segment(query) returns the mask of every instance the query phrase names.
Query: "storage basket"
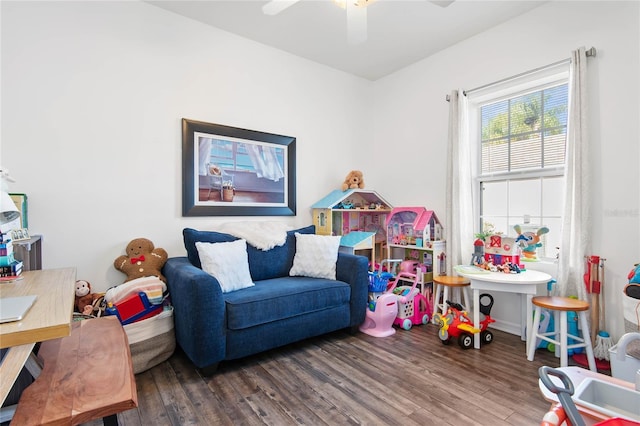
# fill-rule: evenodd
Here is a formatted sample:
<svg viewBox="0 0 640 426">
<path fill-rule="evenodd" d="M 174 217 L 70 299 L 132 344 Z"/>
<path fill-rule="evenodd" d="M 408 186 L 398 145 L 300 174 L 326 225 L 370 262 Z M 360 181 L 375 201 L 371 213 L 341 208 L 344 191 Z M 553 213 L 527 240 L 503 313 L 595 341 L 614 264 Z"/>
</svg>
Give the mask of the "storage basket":
<svg viewBox="0 0 640 426">
<path fill-rule="evenodd" d="M 165 361 L 173 354 L 176 345 L 174 327 L 173 306 L 165 306 L 163 312 L 150 318 L 129 324 L 123 327 L 128 337 L 133 364 L 134 374 L 143 372 Z"/>
<path fill-rule="evenodd" d="M 369 272 L 369 278 L 368 291 L 372 293 L 378 293 L 386 291 L 388 286 L 389 280 L 393 275 L 389 273 L 383 273 Z"/>
<path fill-rule="evenodd" d="M 414 305 L 415 305 L 414 301 L 415 293 L 414 296 L 409 298 L 411 299 L 406 302 L 408 303 L 403 303 L 398 299 L 398 313 L 397 318 L 403 319 L 413 317 L 414 313 Z M 395 290 L 400 292 L 397 294 L 402 294 L 403 292 L 408 291 L 410 296 L 412 291 L 412 286 L 398 286 Z"/>
</svg>

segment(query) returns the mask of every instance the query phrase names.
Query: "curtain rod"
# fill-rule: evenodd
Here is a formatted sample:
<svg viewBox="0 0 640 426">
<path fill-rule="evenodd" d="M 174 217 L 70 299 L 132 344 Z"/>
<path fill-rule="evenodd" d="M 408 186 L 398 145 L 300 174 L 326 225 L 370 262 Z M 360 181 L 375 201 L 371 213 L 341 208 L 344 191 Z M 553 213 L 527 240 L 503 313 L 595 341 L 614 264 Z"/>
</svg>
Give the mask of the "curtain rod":
<svg viewBox="0 0 640 426">
<path fill-rule="evenodd" d="M 506 82 L 538 72 L 570 61 L 572 59 L 569 58 L 559 61 L 518 74 L 490 83 L 468 90 L 462 92 L 465 96 L 476 91 L 483 89 Z M 596 47 L 592 47 L 585 52 L 587 57 L 596 57 Z M 450 99 L 450 95 L 446 95 L 446 101 L 448 102 Z"/>
</svg>

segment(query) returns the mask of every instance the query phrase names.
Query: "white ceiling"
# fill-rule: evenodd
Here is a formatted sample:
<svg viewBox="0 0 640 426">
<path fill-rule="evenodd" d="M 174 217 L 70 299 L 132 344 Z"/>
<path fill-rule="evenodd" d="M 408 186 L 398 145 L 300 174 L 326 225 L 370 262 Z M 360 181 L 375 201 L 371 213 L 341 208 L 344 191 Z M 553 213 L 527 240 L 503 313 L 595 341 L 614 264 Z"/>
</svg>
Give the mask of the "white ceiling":
<svg viewBox="0 0 640 426">
<path fill-rule="evenodd" d="M 375 80 L 398 70 L 463 40 L 539 6 L 546 2 L 516 0 L 504 1 L 457 0 L 446 7 L 441 7 L 428 0 L 374 0 L 367 7 L 367 20 L 368 38 L 363 44 L 351 45 L 347 42 L 347 24 L 346 11 L 337 6 L 332 0 L 302 0 L 275 16 L 264 15 L 261 7 L 269 1 L 237 0 L 230 1 L 220 0 L 197 1 L 187 0 L 147 0 L 148 3 L 221 29 L 291 53 L 304 58 L 371 80 Z"/>
</svg>

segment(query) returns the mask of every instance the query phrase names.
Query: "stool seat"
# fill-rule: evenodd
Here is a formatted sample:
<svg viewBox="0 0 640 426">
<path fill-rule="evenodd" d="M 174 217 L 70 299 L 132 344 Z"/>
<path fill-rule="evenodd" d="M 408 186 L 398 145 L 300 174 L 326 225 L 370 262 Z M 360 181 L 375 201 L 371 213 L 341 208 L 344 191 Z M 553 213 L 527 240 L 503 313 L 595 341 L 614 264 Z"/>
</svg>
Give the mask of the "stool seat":
<svg viewBox="0 0 640 426">
<path fill-rule="evenodd" d="M 455 276 L 448 276 L 434 276 L 433 279 L 434 283 L 440 284 L 451 287 L 458 287 L 469 286 L 470 284 L 469 280 L 463 277 Z"/>
<path fill-rule="evenodd" d="M 538 296 L 532 298 L 532 302 L 535 306 L 539 306 L 546 309 L 562 311 L 585 311 L 589 309 L 589 304 L 585 301 L 577 299 L 564 297 L 550 296 Z"/>
<path fill-rule="evenodd" d="M 446 301 L 453 299 L 453 292 L 456 292 L 458 301 L 463 304 L 467 310 L 471 310 L 471 298 L 469 292 L 470 282 L 467 278 L 456 276 L 439 275 L 433 277 L 434 291 L 434 297 L 432 302 L 433 310 L 433 318 L 437 312 L 446 315 L 447 309 Z M 449 289 L 452 288 L 452 293 L 450 296 Z M 440 297 L 442 293 L 442 303 L 440 303 Z M 462 291 L 462 295 L 458 294 Z"/>
<path fill-rule="evenodd" d="M 532 303 L 535 307 L 532 329 L 527 332 L 529 341 L 527 359 L 533 361 L 536 349 L 541 341 L 546 341 L 555 345 L 556 356 L 560 356 L 560 367 L 568 367 L 568 349 L 585 348 L 590 371 L 597 371 L 587 319 L 587 312 L 590 306 L 588 302 L 572 298 L 553 296 L 537 296 L 532 298 Z M 568 315 L 570 311 L 576 312 L 582 331 L 582 337 L 570 334 L 568 330 Z M 552 312 L 554 319 L 554 330 L 550 331 L 544 330 L 539 330 L 542 317 L 549 314 L 543 314 L 543 309 Z"/>
</svg>

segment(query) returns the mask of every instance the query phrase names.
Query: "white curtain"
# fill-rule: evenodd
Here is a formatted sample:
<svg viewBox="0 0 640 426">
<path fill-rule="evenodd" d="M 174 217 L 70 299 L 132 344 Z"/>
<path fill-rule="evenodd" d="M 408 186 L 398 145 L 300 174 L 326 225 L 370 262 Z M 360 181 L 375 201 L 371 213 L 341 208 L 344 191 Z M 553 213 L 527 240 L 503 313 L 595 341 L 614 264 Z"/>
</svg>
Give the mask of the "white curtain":
<svg viewBox="0 0 640 426">
<path fill-rule="evenodd" d="M 562 296 L 574 295 L 583 300 L 587 300 L 587 294 L 583 279 L 585 261 L 584 257 L 590 249 L 591 218 L 590 207 L 590 169 L 588 135 L 587 80 L 586 57 L 585 47 L 572 52 L 570 68 L 569 87 L 569 102 L 567 132 L 564 199 L 563 221 L 559 260 L 558 283 L 556 292 Z"/>
<path fill-rule="evenodd" d="M 198 175 L 203 176 L 207 176 L 208 174 L 207 165 L 210 161 L 211 153 L 212 139 L 200 137 L 198 145 Z"/>
<path fill-rule="evenodd" d="M 264 146 L 261 147 L 253 144 L 245 144 L 246 148 L 253 166 L 256 171 L 257 177 L 271 180 L 276 182 L 284 177 L 284 172 L 277 159 L 275 148 Z"/>
<path fill-rule="evenodd" d="M 474 216 L 472 198 L 472 167 L 469 140 L 467 117 L 467 101 L 462 90 L 453 90 L 449 97 L 449 119 L 446 188 L 446 213 L 445 224 L 446 256 L 446 275 L 453 275 L 453 267 L 460 264 L 469 264 L 473 251 L 473 242 L 474 238 L 473 227 Z"/>
</svg>

